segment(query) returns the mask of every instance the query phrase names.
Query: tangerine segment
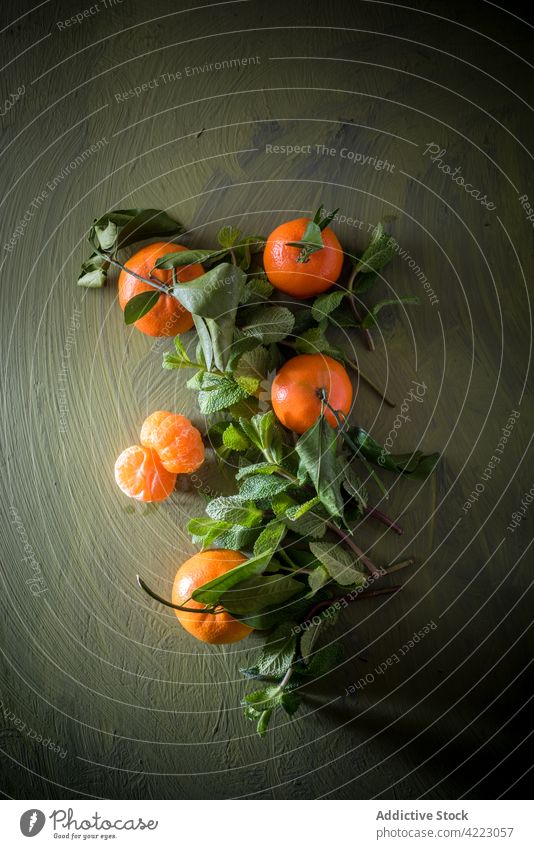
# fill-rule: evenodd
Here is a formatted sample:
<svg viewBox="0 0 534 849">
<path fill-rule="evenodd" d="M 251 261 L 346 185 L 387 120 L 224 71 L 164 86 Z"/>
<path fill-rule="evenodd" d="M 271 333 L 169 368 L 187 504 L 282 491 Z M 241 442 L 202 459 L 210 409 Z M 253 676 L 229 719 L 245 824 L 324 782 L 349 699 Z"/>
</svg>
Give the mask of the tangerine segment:
<svg viewBox="0 0 534 849">
<path fill-rule="evenodd" d="M 197 470 L 205 460 L 205 450 L 201 435 L 198 429 L 184 416 L 164 411 L 156 411 L 149 416 L 143 424 L 141 432 L 141 443 L 157 451 L 162 464 L 167 471 L 176 473 L 189 474 Z"/>
<path fill-rule="evenodd" d="M 353 397 L 353 389 L 348 373 L 340 363 L 325 354 L 303 354 L 288 360 L 277 373 L 272 385 L 271 400 L 275 414 L 281 423 L 289 429 L 302 434 L 314 424 L 321 412 L 321 398 L 323 394 L 335 411 L 340 410 L 345 416 L 349 413 Z M 325 406 L 324 412 L 327 420 L 331 426 L 336 427 L 337 423 L 331 411 Z"/>
<path fill-rule="evenodd" d="M 191 329 L 194 323 L 191 315 L 176 298 L 169 294 L 161 294 L 155 306 L 133 325 L 147 335 L 159 337 L 171 337 Z M 134 254 L 125 265 L 126 269 L 130 269 L 143 277 L 150 277 L 164 285 L 172 282 L 172 270 L 153 269 L 156 261 L 165 254 L 187 250 L 183 245 L 167 242 L 157 242 L 146 246 Z M 128 301 L 142 292 L 155 290 L 149 285 L 123 270 L 120 274 L 118 284 L 119 302 L 123 312 Z M 205 273 L 203 267 L 199 262 L 176 269 L 177 281 L 188 282 Z"/>
<path fill-rule="evenodd" d="M 264 266 L 268 279 L 274 287 L 290 295 L 300 298 L 309 298 L 328 290 L 336 281 L 341 273 L 343 262 L 343 250 L 334 232 L 328 227 L 322 231 L 323 248 L 311 254 L 306 263 L 297 262 L 301 248 L 288 246 L 287 242 L 301 241 L 309 219 L 300 218 L 282 224 L 271 233 L 266 243 L 263 258 Z"/>
<path fill-rule="evenodd" d="M 172 594 L 172 603 L 194 608 L 202 609 L 204 605 L 191 599 L 191 595 L 197 588 L 246 561 L 246 557 L 238 551 L 222 549 L 203 551 L 185 561 L 176 573 Z M 253 629 L 236 619 L 226 612 L 214 614 L 194 613 L 176 610 L 176 615 L 182 626 L 194 637 L 204 642 L 214 644 L 234 643 L 248 636 Z"/>
<path fill-rule="evenodd" d="M 145 446 L 134 445 L 124 450 L 118 458 L 115 464 L 115 480 L 122 491 L 128 496 L 144 502 L 155 502 L 165 500 L 174 489 L 176 481 L 176 474 L 170 472 L 163 467 L 156 452 L 152 449 Z"/>
</svg>

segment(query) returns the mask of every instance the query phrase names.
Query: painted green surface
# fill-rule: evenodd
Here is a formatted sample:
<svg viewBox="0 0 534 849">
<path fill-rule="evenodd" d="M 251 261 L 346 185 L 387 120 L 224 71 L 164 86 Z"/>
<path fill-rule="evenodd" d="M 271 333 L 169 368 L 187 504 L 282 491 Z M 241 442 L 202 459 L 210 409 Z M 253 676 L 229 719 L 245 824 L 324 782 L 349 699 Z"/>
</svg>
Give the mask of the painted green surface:
<svg viewBox="0 0 534 849">
<path fill-rule="evenodd" d="M 528 26 L 481 3 L 433 2 L 429 15 L 376 3 L 233 2 L 187 11 L 184 4 L 124 2 L 63 29 L 57 25 L 80 9 L 50 1 L 9 27 L 31 5 L 4 3 L 2 100 L 23 85 L 26 92 L 2 115 L 1 314 L 3 427 L 2 440 L 1 792 L 14 797 L 290 798 L 449 797 L 491 795 L 520 795 L 529 754 L 521 742 L 529 729 L 531 618 L 529 532 L 534 506 L 513 534 L 506 528 L 532 484 L 528 372 L 533 233 L 517 195 L 533 195 L 530 69 L 519 57 L 533 53 Z M 380 563 L 410 555 L 417 559 L 401 595 L 345 610 L 336 631 L 348 646 L 346 663 L 309 693 L 303 711 L 292 721 L 280 720 L 262 742 L 238 708 L 244 685 L 237 671 L 254 642 L 214 649 L 196 643 L 135 587 L 137 570 L 167 594 L 177 566 L 193 550 L 184 529 L 187 518 L 202 509 L 194 487 L 185 481 L 161 507 L 130 504 L 113 483 L 113 461 L 123 448 L 136 441 L 145 414 L 159 408 L 180 410 L 201 424 L 183 375 L 160 370 L 162 344 L 124 327 L 113 280 L 103 291 L 82 291 L 74 284 L 84 252 L 85 229 L 95 216 L 113 207 L 165 207 L 188 227 L 187 244 L 211 246 L 221 221 L 265 233 L 285 218 L 312 212 L 321 202 L 365 223 L 335 228 L 344 246 L 357 251 L 367 242 L 366 228 L 387 213 L 397 215 L 391 226 L 405 254 L 390 265 L 380 291 L 420 295 L 420 308 L 387 313 L 374 355 L 352 338 L 361 365 L 401 401 L 415 380 L 427 384 L 423 404 L 413 404 L 397 438 L 398 447 L 446 451 L 436 479 L 422 487 L 403 481 L 393 487 L 389 512 L 400 517 L 406 533 L 400 541 L 366 525 L 360 537 Z M 385 439 L 396 416 L 362 387 L 354 418 Z M 397 653 L 412 634 L 433 620 L 439 627 L 353 698 L 345 689 Z M 468 514 L 461 508 L 484 473 L 512 410 L 521 412 L 500 461 Z M 430 142 L 447 150 L 441 158 L 497 206 L 487 210 L 424 155 Z M 215 490 L 231 486 L 210 461 L 201 476 Z M 310 153 L 267 153 L 266 145 L 310 145 Z M 421 267 L 440 303 L 433 305 L 409 259 Z M 206 64 L 257 56 L 254 63 L 216 70 Z M 28 220 L 11 252 L 4 249 L 26 212 Z M 361 162 L 366 155 L 389 161 L 383 170 Z M 37 734 L 50 739 L 60 753 L 34 741 Z M 125 99 L 123 92 L 145 84 L 146 90 Z M 341 155 L 343 149 L 359 154 L 360 163 Z"/>
</svg>

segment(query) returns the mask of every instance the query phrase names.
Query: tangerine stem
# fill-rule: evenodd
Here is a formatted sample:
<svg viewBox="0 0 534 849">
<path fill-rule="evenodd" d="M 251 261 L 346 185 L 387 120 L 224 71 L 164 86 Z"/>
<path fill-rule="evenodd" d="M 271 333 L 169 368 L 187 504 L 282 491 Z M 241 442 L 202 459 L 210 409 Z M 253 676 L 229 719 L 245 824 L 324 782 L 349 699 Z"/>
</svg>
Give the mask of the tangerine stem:
<svg viewBox="0 0 534 849">
<path fill-rule="evenodd" d="M 143 580 L 138 574 L 136 578 L 138 585 L 152 598 L 162 604 L 173 609 L 194 613 L 216 615 L 225 611 L 222 607 L 217 611 L 214 607 L 210 608 L 206 607 L 202 608 L 192 608 L 175 604 L 163 598 L 153 591 Z"/>
<path fill-rule="evenodd" d="M 147 278 L 140 275 L 136 272 L 129 268 L 110 256 L 101 253 L 97 254 L 112 265 L 117 267 L 141 281 L 149 285 L 153 288 L 165 294 L 169 294 L 168 289 L 163 286 L 161 286 L 151 278 Z"/>
</svg>

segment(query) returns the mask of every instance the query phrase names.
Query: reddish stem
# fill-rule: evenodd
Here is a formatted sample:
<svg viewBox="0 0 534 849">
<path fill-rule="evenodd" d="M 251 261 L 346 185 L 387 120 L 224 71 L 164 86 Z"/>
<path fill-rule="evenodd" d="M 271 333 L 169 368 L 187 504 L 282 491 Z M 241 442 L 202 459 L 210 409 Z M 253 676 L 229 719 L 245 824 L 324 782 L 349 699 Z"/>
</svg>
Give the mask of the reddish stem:
<svg viewBox="0 0 534 849">
<path fill-rule="evenodd" d="M 339 537 L 356 555 L 359 560 L 361 560 L 373 576 L 376 579 L 381 573 L 373 562 L 365 554 L 353 540 L 350 536 L 343 531 L 338 526 L 331 522 L 327 521 L 326 524 L 327 528 L 339 536 Z"/>
<path fill-rule="evenodd" d="M 400 536 L 404 533 L 403 528 L 397 523 L 376 507 L 366 507 L 364 510 L 364 515 L 367 515 L 381 522 Z"/>
</svg>

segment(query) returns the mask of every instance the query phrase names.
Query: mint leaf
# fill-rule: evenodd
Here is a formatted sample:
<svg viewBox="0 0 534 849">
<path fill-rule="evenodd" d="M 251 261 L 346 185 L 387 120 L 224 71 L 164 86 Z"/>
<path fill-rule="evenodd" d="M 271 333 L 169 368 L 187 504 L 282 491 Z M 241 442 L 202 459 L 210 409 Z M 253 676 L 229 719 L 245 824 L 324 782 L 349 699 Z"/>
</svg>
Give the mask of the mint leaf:
<svg viewBox="0 0 534 849">
<path fill-rule="evenodd" d="M 247 309 L 244 315 L 244 321 L 240 329 L 247 336 L 251 336 L 266 344 L 281 341 L 286 338 L 293 328 L 294 324 L 294 318 L 292 312 L 286 307 L 275 305 L 269 306 L 265 305 Z"/>
<path fill-rule="evenodd" d="M 234 524 L 229 529 L 224 531 L 213 540 L 213 544 L 220 548 L 242 551 L 244 552 L 252 550 L 256 539 L 260 531 L 259 527 L 250 528 Z"/>
<path fill-rule="evenodd" d="M 241 430 L 232 423 L 223 431 L 222 439 L 223 445 L 232 450 L 240 452 L 246 451 L 250 446 L 250 442 Z"/>
<path fill-rule="evenodd" d="M 244 481 L 239 490 L 239 498 L 249 500 L 267 499 L 282 492 L 292 485 L 292 481 L 282 478 L 277 475 L 272 475 L 259 474 L 247 476 Z"/>
<path fill-rule="evenodd" d="M 209 414 L 226 409 L 243 399 L 247 397 L 247 392 L 231 378 L 208 373 L 204 373 L 198 398 L 199 407 L 201 412 L 205 414 Z"/>
<path fill-rule="evenodd" d="M 307 670 L 308 674 L 314 677 L 319 677 L 324 675 L 339 665 L 343 659 L 344 655 L 344 647 L 339 643 L 333 643 L 317 650 L 311 657 L 307 665 Z"/>
<path fill-rule="evenodd" d="M 325 332 L 327 328 L 327 319 L 323 319 L 317 327 L 314 327 L 302 333 L 295 341 L 295 350 L 301 353 L 324 353 L 329 355 L 338 360 L 343 361 L 344 356 L 340 349 L 334 347 L 325 336 Z"/>
<path fill-rule="evenodd" d="M 275 629 L 273 633 L 264 646 L 256 664 L 259 673 L 263 675 L 282 678 L 285 674 L 295 658 L 297 636 L 292 634 L 293 623 L 284 623 Z"/>
<path fill-rule="evenodd" d="M 320 565 L 312 570 L 308 576 L 308 583 L 312 593 L 316 593 L 320 589 L 330 580 L 330 576 L 324 567 Z"/>
<path fill-rule="evenodd" d="M 209 517 L 216 520 L 226 522 L 233 523 L 247 527 L 252 527 L 259 524 L 263 517 L 262 511 L 257 508 L 252 504 L 245 503 L 242 497 L 234 495 L 232 496 L 222 496 L 212 499 L 206 507 L 206 512 Z"/>
<path fill-rule="evenodd" d="M 239 423 L 252 443 L 265 454 L 269 462 L 280 463 L 283 458 L 283 448 L 281 431 L 277 424 L 276 419 L 272 410 L 262 414 L 257 414 L 250 419 L 240 418 Z"/>
<path fill-rule="evenodd" d="M 354 555 L 348 552 L 340 543 L 335 545 L 327 542 L 313 542 L 308 546 L 314 555 L 324 567 L 332 579 L 341 586 L 355 585 L 360 586 L 366 583 L 366 576 L 355 564 L 354 559 Z M 356 559 L 356 563 L 360 562 Z"/>
<path fill-rule="evenodd" d="M 286 526 L 281 522 L 274 520 L 266 525 L 256 540 L 254 547 L 254 554 L 256 555 L 270 549 L 277 550 L 283 539 L 287 531 Z"/>
<path fill-rule="evenodd" d="M 219 231 L 217 239 L 222 248 L 229 249 L 233 247 L 239 239 L 241 235 L 241 231 L 228 225 L 222 227 Z"/>
<path fill-rule="evenodd" d="M 367 248 L 357 264 L 357 272 L 364 274 L 377 273 L 392 259 L 396 252 L 397 244 L 396 240 L 384 231 L 383 223 L 379 222 L 374 231 L 370 242 Z"/>
<path fill-rule="evenodd" d="M 240 480 L 250 475 L 261 474 L 269 475 L 280 470 L 280 466 L 277 464 L 261 462 L 261 463 L 252 464 L 242 467 L 236 474 L 236 480 Z"/>
<path fill-rule="evenodd" d="M 204 548 L 208 546 L 222 533 L 232 528 L 232 523 L 225 521 L 216 521 L 212 519 L 198 518 L 194 518 L 189 521 L 187 525 L 187 531 L 192 537 L 192 541 L 196 544 L 201 543 Z"/>
<path fill-rule="evenodd" d="M 273 291 L 273 286 L 270 284 L 266 275 L 261 273 L 248 278 L 244 284 L 241 295 L 240 304 L 243 305 L 260 301 L 264 301 L 269 299 Z"/>
<path fill-rule="evenodd" d="M 320 503 L 320 498 L 317 496 L 301 504 L 296 504 L 288 508 L 286 512 L 286 517 L 292 521 L 299 519 L 318 504 Z"/>
<path fill-rule="evenodd" d="M 347 293 L 344 289 L 332 292 L 321 295 L 315 299 L 312 305 L 311 312 L 313 319 L 319 323 L 326 317 L 330 315 L 337 307 L 339 307 Z"/>
<path fill-rule="evenodd" d="M 375 304 L 367 313 L 361 323 L 361 328 L 368 329 L 374 325 L 378 324 L 378 316 L 380 312 L 385 306 L 403 304 L 410 304 L 419 305 L 419 298 L 416 296 L 407 296 L 405 297 L 384 299 Z"/>
</svg>

